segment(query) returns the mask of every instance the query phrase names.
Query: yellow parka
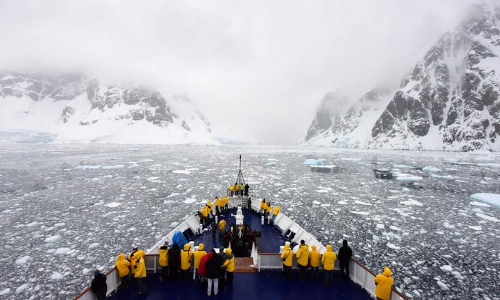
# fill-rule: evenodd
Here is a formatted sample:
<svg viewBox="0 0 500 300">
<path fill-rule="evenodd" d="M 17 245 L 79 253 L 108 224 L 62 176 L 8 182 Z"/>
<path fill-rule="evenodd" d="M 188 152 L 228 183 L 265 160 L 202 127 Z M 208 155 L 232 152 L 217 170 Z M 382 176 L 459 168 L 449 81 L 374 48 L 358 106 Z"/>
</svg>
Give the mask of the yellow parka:
<svg viewBox="0 0 500 300">
<path fill-rule="evenodd" d="M 160 266 L 164 267 L 168 266 L 168 252 L 169 248 L 168 245 L 164 245 L 159 248 L 159 262 Z"/>
<path fill-rule="evenodd" d="M 190 248 L 190 244 L 186 244 L 185 243 L 184 248 L 181 252 L 181 269 L 184 270 L 188 270 L 191 266 L 192 256 L 193 258 L 193 252 Z"/>
<path fill-rule="evenodd" d="M 308 265 L 309 249 L 308 245 L 300 245 L 300 246 L 296 254 L 297 262 L 299 264 L 303 266 L 307 266 Z"/>
<path fill-rule="evenodd" d="M 195 251 L 194 256 L 194 268 L 197 269 L 199 268 L 199 265 L 201 260 L 207 253 L 208 252 L 204 251 L 204 244 L 202 243 L 200 243 L 198 247 L 198 250 Z"/>
<path fill-rule="evenodd" d="M 323 263 L 323 268 L 328 271 L 333 270 L 335 261 L 337 258 L 336 254 L 332 251 L 332 247 L 331 245 L 327 245 L 326 247 L 326 251 L 323 255 L 321 259 L 322 265 Z"/>
<path fill-rule="evenodd" d="M 207 202 L 207 205 L 210 213 L 212 210 L 213 204 L 212 203 L 209 199 Z"/>
<path fill-rule="evenodd" d="M 219 200 L 218 205 L 220 207 L 224 207 L 226 197 L 225 199 L 225 197 L 221 197 Z"/>
<path fill-rule="evenodd" d="M 220 206 L 220 202 L 219 198 L 216 198 L 214 202 L 215 206 Z"/>
<path fill-rule="evenodd" d="M 117 261 L 116 259 L 115 266 L 117 267 L 120 278 L 121 277 L 127 276 L 129 273 L 130 262 L 125 259 L 125 255 L 126 254 L 122 253 L 117 256 Z"/>
<path fill-rule="evenodd" d="M 227 272 L 234 272 L 235 267 L 234 262 L 234 255 L 232 255 L 232 251 L 230 248 L 226 248 L 225 251 L 227 259 L 225 261 L 221 267 L 222 268 L 224 268 L 225 267 Z"/>
<path fill-rule="evenodd" d="M 383 273 L 376 276 L 374 280 L 375 280 L 376 286 L 375 293 L 376 297 L 377 297 L 384 300 L 389 300 L 391 295 L 391 288 L 394 282 L 394 279 L 392 278 L 392 274 L 391 270 L 387 267 L 385 267 Z"/>
<path fill-rule="evenodd" d="M 239 191 L 239 185 L 236 184 L 234 188 L 235 191 Z"/>
<path fill-rule="evenodd" d="M 275 206 L 277 207 L 274 207 L 273 211 L 273 215 L 278 215 L 280 211 L 280 206 Z"/>
<path fill-rule="evenodd" d="M 202 211 L 200 211 L 203 216 L 203 217 L 207 217 L 209 213 L 209 208 L 206 206 L 205 206 L 200 210 Z"/>
<path fill-rule="evenodd" d="M 287 243 L 284 247 L 284 250 L 281 256 L 283 263 L 286 266 L 291 267 L 293 262 L 293 252 L 288 244 Z"/>
<path fill-rule="evenodd" d="M 232 184 L 229 188 L 230 191 L 233 191 L 234 190 L 234 186 Z"/>
<path fill-rule="evenodd" d="M 311 267 L 319 267 L 320 263 L 321 255 L 317 250 L 317 246 L 313 245 L 311 246 L 312 250 L 309 254 L 309 259 Z"/>
<path fill-rule="evenodd" d="M 219 223 L 219 229 L 220 231 L 224 231 L 225 230 L 226 222 L 223 218 Z"/>
<path fill-rule="evenodd" d="M 271 206 L 267 205 L 266 205 L 265 209 L 267 213 L 270 213 L 271 209 Z"/>
<path fill-rule="evenodd" d="M 147 276 L 146 271 L 146 269 L 144 259 L 144 251 L 140 252 L 137 252 L 134 256 L 136 259 L 134 269 L 134 277 L 137 278 L 144 278 Z"/>
</svg>

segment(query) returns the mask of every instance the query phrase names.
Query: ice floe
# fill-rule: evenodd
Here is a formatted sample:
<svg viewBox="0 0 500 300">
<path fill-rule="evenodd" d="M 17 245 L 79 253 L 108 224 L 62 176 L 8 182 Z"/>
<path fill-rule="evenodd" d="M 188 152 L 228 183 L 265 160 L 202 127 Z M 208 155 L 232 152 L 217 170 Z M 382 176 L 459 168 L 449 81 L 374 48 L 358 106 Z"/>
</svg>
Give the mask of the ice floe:
<svg viewBox="0 0 500 300">
<path fill-rule="evenodd" d="M 26 290 L 28 289 L 29 285 L 29 283 L 25 283 L 23 284 L 17 288 L 16 289 L 16 294 L 18 294 L 22 293 Z"/>
<path fill-rule="evenodd" d="M 54 235 L 49 237 L 44 240 L 47 243 L 54 243 L 59 241 L 63 238 L 59 235 Z"/>
<path fill-rule="evenodd" d="M 15 264 L 18 265 L 23 265 L 28 263 L 31 259 L 31 257 L 29 256 L 23 256 L 23 257 L 16 259 Z"/>
<path fill-rule="evenodd" d="M 110 202 L 112 203 L 105 204 L 103 205 L 111 208 L 119 207 L 118 206 L 122 205 L 122 203 L 114 202 Z"/>
<path fill-rule="evenodd" d="M 387 247 L 392 249 L 397 250 L 401 249 L 401 247 L 399 247 L 391 243 L 387 243 Z"/>
<path fill-rule="evenodd" d="M 476 231 L 481 231 L 482 229 L 482 227 L 480 226 L 467 226 L 470 228 Z"/>
<path fill-rule="evenodd" d="M 494 222 L 500 222 L 500 220 L 494 217 L 486 215 L 482 213 L 476 213 L 477 216 L 483 219 L 488 220 Z"/>
<path fill-rule="evenodd" d="M 325 159 L 308 159 L 304 161 L 303 164 L 308 165 L 322 165 L 325 161 Z"/>
<path fill-rule="evenodd" d="M 486 202 L 487 203 L 495 206 L 500 207 L 500 194 L 486 193 L 477 193 L 472 195 L 471 194 L 471 198 L 478 200 L 482 202 Z"/>
<path fill-rule="evenodd" d="M 350 211 L 350 213 L 360 215 L 368 215 L 371 213 L 360 211 Z"/>
<path fill-rule="evenodd" d="M 184 200 L 183 203 L 189 204 L 194 203 L 197 201 L 196 198 L 188 198 Z"/>
<path fill-rule="evenodd" d="M 470 202 L 470 205 L 482 207 L 491 207 L 491 205 L 485 203 L 473 201 L 474 202 Z"/>
<path fill-rule="evenodd" d="M 172 173 L 177 174 L 186 174 L 186 175 L 191 173 L 191 171 L 185 170 L 175 170 L 173 171 L 172 172 Z"/>
<path fill-rule="evenodd" d="M 64 277 L 62 274 L 61 274 L 57 272 L 53 272 L 50 277 L 51 280 L 55 281 L 59 281 L 65 278 Z"/>
<path fill-rule="evenodd" d="M 427 166 L 421 169 L 424 171 L 433 172 L 438 172 L 442 170 L 438 168 L 431 165 L 429 166 Z"/>
<path fill-rule="evenodd" d="M 406 201 L 401 201 L 400 203 L 407 206 L 422 206 L 424 205 L 420 202 L 412 199 L 410 199 Z"/>
</svg>

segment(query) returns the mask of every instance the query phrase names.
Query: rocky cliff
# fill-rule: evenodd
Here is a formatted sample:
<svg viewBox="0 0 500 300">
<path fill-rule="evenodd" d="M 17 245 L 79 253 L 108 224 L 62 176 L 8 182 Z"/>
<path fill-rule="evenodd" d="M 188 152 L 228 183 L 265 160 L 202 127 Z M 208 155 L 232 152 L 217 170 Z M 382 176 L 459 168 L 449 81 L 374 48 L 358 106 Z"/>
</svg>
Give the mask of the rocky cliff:
<svg viewBox="0 0 500 300">
<path fill-rule="evenodd" d="M 0 76 L 0 130 L 10 134 L 26 132 L 40 132 L 53 134 L 55 142 L 99 142 L 122 143 L 217 143 L 211 136 L 210 123 L 189 99 L 187 96 L 173 96 L 169 100 L 156 90 L 137 85 L 105 85 L 99 79 L 80 74 L 4 73 Z"/>
<path fill-rule="evenodd" d="M 344 147 L 449 150 L 465 151 L 478 150 L 500 150 L 500 20 L 500 7 L 478 6 L 471 16 L 451 32 L 445 33 L 415 66 L 398 90 L 388 96 L 383 92 L 376 90 L 375 95 L 369 92 L 335 122 L 330 124 L 324 123 L 322 130 L 317 130 L 317 121 L 313 122 L 304 143 L 314 145 L 330 145 Z M 379 113 L 378 117 L 367 120 L 362 105 L 370 98 L 379 99 L 375 102 L 385 105 L 381 110 L 376 104 L 371 111 L 371 117 Z M 321 107 L 315 118 L 328 119 Z"/>
</svg>

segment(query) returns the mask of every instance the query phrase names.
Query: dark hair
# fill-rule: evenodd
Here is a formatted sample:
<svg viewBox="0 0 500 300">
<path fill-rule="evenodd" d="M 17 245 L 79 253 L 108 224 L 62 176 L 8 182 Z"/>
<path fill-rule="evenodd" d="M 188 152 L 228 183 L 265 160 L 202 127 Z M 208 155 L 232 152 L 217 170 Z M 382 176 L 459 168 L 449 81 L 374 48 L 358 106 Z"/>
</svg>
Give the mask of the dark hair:
<svg viewBox="0 0 500 300">
<path fill-rule="evenodd" d="M 303 240 L 300 241 L 301 245 L 305 245 L 305 241 Z"/>
</svg>

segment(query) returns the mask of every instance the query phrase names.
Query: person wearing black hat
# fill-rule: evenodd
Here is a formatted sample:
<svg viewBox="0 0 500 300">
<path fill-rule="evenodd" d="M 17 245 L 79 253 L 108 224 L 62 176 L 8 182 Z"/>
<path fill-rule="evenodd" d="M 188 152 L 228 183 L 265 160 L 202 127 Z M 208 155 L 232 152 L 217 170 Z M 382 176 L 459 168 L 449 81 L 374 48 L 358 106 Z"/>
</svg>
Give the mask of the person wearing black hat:
<svg viewBox="0 0 500 300">
<path fill-rule="evenodd" d="M 337 256 L 338 258 L 343 279 L 348 279 L 349 277 L 349 263 L 352 256 L 352 251 L 348 244 L 347 240 L 343 240 L 343 246 L 340 248 Z"/>
<path fill-rule="evenodd" d="M 106 299 L 107 285 L 106 280 L 106 276 L 98 271 L 100 270 L 95 270 L 94 273 L 94 277 L 91 284 L 91 289 L 94 293 L 96 296 L 98 300 L 104 300 Z"/>
</svg>

